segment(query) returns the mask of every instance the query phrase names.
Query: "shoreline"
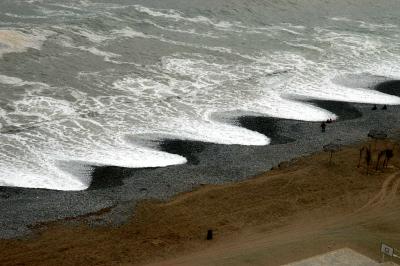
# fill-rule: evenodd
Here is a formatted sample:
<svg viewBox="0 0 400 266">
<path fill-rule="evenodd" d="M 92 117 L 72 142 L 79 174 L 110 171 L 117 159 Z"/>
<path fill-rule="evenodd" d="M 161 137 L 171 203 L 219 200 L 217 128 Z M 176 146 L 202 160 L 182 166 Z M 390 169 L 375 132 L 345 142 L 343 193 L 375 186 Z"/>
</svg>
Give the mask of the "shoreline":
<svg viewBox="0 0 400 266">
<path fill-rule="evenodd" d="M 220 184 L 240 181 L 262 173 L 283 162 L 321 150 L 323 146 L 333 141 L 348 144 L 356 143 L 364 139 L 370 129 L 377 128 L 393 132 L 392 126 L 400 123 L 400 118 L 397 114 L 400 110 L 400 106 L 390 106 L 388 110 L 371 111 L 371 105 L 359 104 L 351 104 L 360 111 L 363 115 L 357 119 L 341 120 L 328 125 L 326 133 L 322 134 L 319 127 L 320 123 L 278 119 L 273 122 L 276 127 L 275 136 L 282 136 L 295 140 L 287 143 L 262 146 L 223 145 L 208 143 L 200 143 L 200 148 L 191 154 L 197 163 L 191 163 L 161 168 L 133 169 L 114 167 L 102 167 L 97 169 L 96 174 L 95 186 L 85 191 L 76 191 L 72 192 L 17 188 L 0 188 L 0 211 L 5 214 L 0 219 L 0 238 L 22 237 L 30 232 L 29 226 L 36 224 L 92 213 L 111 206 L 117 206 L 100 219 L 89 221 L 93 226 L 110 224 L 119 225 L 126 223 L 134 212 L 137 202 L 147 199 L 167 200 L 177 194 L 192 190 L 204 184 Z M 187 142 L 174 140 L 165 146 L 178 152 Z M 189 145 L 197 147 L 199 143 L 189 141 Z M 8 209 L 12 201 L 13 210 Z"/>
<path fill-rule="evenodd" d="M 131 265 L 142 265 L 150 262 L 156 265 L 241 265 L 250 261 L 257 265 L 281 265 L 340 248 L 349 247 L 375 259 L 379 258 L 378 246 L 380 240 L 388 241 L 395 246 L 400 246 L 400 226 L 397 222 L 400 217 L 399 189 L 400 185 L 400 157 L 398 151 L 386 170 L 367 174 L 364 166 L 357 168 L 359 149 L 364 144 L 348 145 L 334 155 L 333 162 L 329 165 L 329 154 L 322 151 L 298 158 L 267 172 L 239 182 L 219 185 L 205 185 L 194 190 L 176 195 L 168 201 L 144 200 L 139 203 L 134 216 L 125 224 L 118 226 L 101 226 L 93 227 L 87 223 L 87 218 L 97 219 L 111 210 L 106 209 L 87 217 L 78 217 L 68 221 L 50 222 L 35 228 L 35 234 L 21 240 L 0 240 L 0 263 L 5 266 L 17 263 L 35 265 L 64 263 L 78 265 L 119 265 L 123 263 Z M 214 241 L 204 240 L 208 229 L 214 229 Z M 385 148 L 387 143 L 378 143 L 378 148 Z M 396 142 L 400 141 L 400 132 L 395 135 Z"/>
<path fill-rule="evenodd" d="M 385 130 L 390 134 L 394 132 L 394 125 L 400 124 L 400 106 L 389 106 L 388 110 L 371 111 L 371 105 L 330 101 L 310 101 L 313 103 L 341 116 L 340 120 L 328 125 L 326 134 L 320 132 L 320 123 L 251 116 L 237 117 L 237 122 L 247 128 L 269 135 L 272 139 L 272 145 L 261 146 L 223 145 L 203 142 L 168 139 L 156 144 L 163 150 L 187 156 L 189 160 L 188 164 L 156 168 L 133 169 L 108 166 L 95 168 L 93 185 L 86 191 L 55 191 L 39 189 L 0 187 L 0 211 L 4 214 L 0 218 L 0 239 L 23 237 L 31 232 L 30 228 L 34 225 L 94 213 L 102 209 L 115 206 L 110 212 L 97 219 L 87 221 L 93 226 L 114 225 L 118 226 L 127 222 L 135 211 L 136 204 L 142 200 L 151 199 L 164 201 L 172 198 L 177 194 L 187 192 L 205 184 L 220 184 L 237 182 L 265 172 L 281 163 L 319 151 L 325 145 L 331 142 L 337 142 L 344 145 L 357 143 L 365 138 L 369 130 L 375 128 Z M 399 94 L 395 87 L 399 84 L 396 80 L 376 87 L 380 91 L 396 95 Z"/>
</svg>

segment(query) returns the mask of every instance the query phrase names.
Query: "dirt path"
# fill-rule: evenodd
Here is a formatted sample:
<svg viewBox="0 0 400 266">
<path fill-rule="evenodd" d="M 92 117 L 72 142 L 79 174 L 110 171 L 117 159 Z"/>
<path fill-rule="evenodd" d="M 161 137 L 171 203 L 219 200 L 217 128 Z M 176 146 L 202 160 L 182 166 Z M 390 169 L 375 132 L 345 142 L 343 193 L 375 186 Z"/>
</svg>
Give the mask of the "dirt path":
<svg viewBox="0 0 400 266">
<path fill-rule="evenodd" d="M 356 212 L 364 211 L 373 209 L 374 208 L 381 207 L 388 203 L 392 202 L 395 198 L 400 184 L 400 173 L 396 171 L 396 173 L 389 175 L 385 180 L 379 192 L 370 200 L 362 207 L 358 210 Z"/>
</svg>

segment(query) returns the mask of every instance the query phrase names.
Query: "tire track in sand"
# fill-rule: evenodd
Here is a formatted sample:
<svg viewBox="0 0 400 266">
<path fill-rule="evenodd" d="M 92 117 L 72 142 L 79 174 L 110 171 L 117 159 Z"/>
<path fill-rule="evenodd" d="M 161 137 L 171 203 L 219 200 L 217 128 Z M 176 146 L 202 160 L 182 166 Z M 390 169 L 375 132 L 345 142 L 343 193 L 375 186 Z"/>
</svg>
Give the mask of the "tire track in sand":
<svg viewBox="0 0 400 266">
<path fill-rule="evenodd" d="M 386 204 L 395 200 L 396 196 L 397 196 L 397 192 L 400 186 L 400 173 L 396 172 L 386 178 L 379 192 L 363 206 L 355 212 L 357 213 L 366 210 L 371 209 L 382 206 Z"/>
</svg>

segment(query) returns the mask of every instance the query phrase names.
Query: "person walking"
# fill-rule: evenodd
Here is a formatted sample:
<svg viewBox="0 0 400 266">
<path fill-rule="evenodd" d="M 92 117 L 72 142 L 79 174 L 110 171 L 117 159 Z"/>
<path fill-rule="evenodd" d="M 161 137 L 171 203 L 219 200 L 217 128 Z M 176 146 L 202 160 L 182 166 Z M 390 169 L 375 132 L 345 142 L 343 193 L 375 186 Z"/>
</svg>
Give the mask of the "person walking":
<svg viewBox="0 0 400 266">
<path fill-rule="evenodd" d="M 321 126 L 321 132 L 323 132 L 324 133 L 326 129 L 326 123 L 324 122 L 322 122 L 320 128 Z"/>
</svg>

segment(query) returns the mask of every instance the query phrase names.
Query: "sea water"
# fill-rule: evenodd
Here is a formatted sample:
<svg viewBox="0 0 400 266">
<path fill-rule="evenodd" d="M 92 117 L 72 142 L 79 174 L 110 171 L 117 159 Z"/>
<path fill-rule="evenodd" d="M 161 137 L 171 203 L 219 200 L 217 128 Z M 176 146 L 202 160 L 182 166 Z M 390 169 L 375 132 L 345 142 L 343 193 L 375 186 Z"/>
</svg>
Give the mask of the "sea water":
<svg viewBox="0 0 400 266">
<path fill-rule="evenodd" d="M 372 1 L 262 0 L 249 1 L 241 0 L 148 0 L 144 1 L 126 0 L 1 0 L 0 8 L 0 185 L 61 190 L 84 190 L 90 185 L 93 166 L 109 165 L 134 168 L 147 167 L 159 167 L 185 163 L 187 158 L 161 151 L 143 141 L 170 138 L 193 140 L 223 144 L 256 145 L 267 145 L 271 142 L 267 136 L 238 126 L 232 118 L 245 114 L 311 121 L 319 121 L 337 118 L 335 114 L 308 103 L 312 99 L 396 105 L 400 103 L 400 98 L 370 90 L 379 82 L 400 78 L 400 3 L 395 0 Z"/>
</svg>

